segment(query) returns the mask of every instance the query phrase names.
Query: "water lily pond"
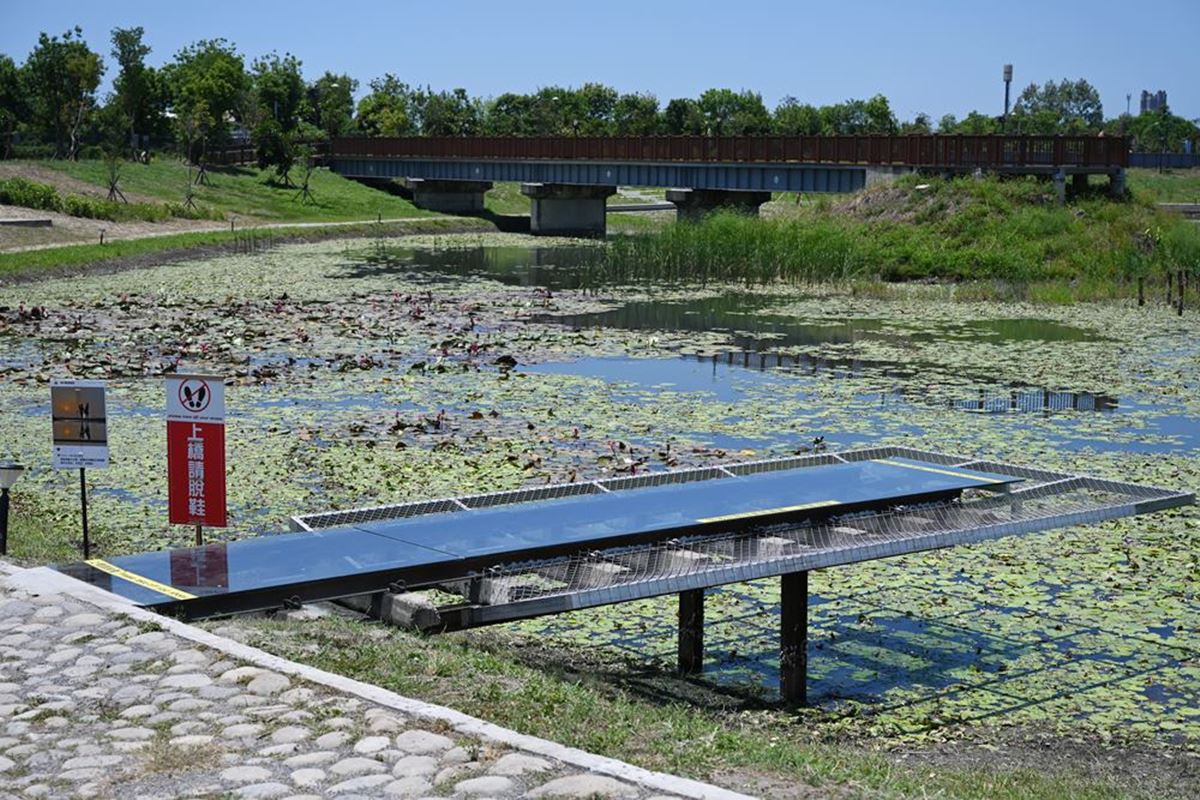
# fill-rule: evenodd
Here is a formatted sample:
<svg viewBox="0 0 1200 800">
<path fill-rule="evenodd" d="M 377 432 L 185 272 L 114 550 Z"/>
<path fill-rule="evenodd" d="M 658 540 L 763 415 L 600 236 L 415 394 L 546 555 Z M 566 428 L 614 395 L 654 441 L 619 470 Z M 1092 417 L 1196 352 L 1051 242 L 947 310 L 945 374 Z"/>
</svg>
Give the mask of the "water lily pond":
<svg viewBox="0 0 1200 800">
<path fill-rule="evenodd" d="M 228 376 L 230 527 L 210 536 L 236 538 L 281 532 L 292 514 L 599 476 L 877 443 L 898 443 L 1200 490 L 1200 324 L 1157 309 L 1103 304 L 1055 307 L 953 302 L 944 288 L 915 286 L 886 301 L 830 287 L 663 289 L 578 287 L 587 246 L 494 235 L 324 242 L 100 275 L 65 277 L 0 287 L 0 452 L 33 467 L 18 488 L 16 510 L 50 532 L 37 542 L 16 538 L 9 547 L 26 560 L 69 559 L 77 543 L 75 475 L 50 470 L 49 378 L 68 375 L 108 380 L 112 467 L 91 473 L 95 543 L 108 554 L 186 544 L 191 532 L 166 524 L 164 374 L 205 371 Z M 1188 510 L 813 573 L 810 696 L 830 730 L 915 739 L 1031 723 L 1116 737 L 1143 736 L 1200 748 L 1200 515 Z M 684 690 L 669 674 L 674 655 L 673 597 L 507 625 L 503 631 L 570 653 L 586 646 L 622 678 L 661 693 Z M 704 689 L 734 704 L 772 700 L 777 680 L 777 582 L 765 581 L 710 592 Z"/>
</svg>

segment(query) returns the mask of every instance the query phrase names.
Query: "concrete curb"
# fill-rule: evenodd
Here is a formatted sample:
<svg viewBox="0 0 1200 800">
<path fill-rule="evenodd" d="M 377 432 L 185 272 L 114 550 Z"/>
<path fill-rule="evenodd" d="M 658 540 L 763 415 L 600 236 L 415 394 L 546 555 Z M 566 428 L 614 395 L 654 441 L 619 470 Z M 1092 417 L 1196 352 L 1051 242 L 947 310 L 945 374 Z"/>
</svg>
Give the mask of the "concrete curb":
<svg viewBox="0 0 1200 800">
<path fill-rule="evenodd" d="M 169 633 L 258 666 L 330 688 L 397 711 L 416 719 L 447 724 L 457 733 L 553 759 L 579 769 L 619 779 L 667 794 L 699 800 L 752 800 L 750 796 L 701 782 L 645 769 L 614 759 L 597 755 L 511 730 L 445 707 L 405 697 L 373 685 L 297 663 L 141 608 L 117 596 L 46 567 L 20 569 L 0 559 L 0 571 L 8 576 L 3 581 L 9 587 L 40 595 L 65 595 L 138 621 L 155 623 Z"/>
</svg>

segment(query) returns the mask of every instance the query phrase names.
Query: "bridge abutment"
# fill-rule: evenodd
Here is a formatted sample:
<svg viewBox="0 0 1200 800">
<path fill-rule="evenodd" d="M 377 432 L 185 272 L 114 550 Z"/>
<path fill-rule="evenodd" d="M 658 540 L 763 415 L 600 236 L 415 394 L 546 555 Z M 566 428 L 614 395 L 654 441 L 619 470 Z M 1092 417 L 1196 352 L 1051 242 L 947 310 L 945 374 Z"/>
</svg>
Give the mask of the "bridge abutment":
<svg viewBox="0 0 1200 800">
<path fill-rule="evenodd" d="M 411 192 L 413 204 L 419 208 L 444 213 L 476 213 L 484 210 L 484 195 L 494 184 L 489 181 L 448 180 L 434 180 L 415 178 L 404 178 L 403 185 Z"/>
<path fill-rule="evenodd" d="M 606 234 L 606 199 L 616 193 L 616 186 L 534 183 L 522 183 L 521 192 L 532 200 L 530 229 L 533 234 L 594 236 Z"/>
<path fill-rule="evenodd" d="M 705 216 L 718 210 L 729 210 L 754 216 L 758 215 L 760 206 L 771 199 L 771 192 L 676 188 L 667 190 L 666 199 L 677 206 L 679 220 L 699 221 Z"/>
</svg>

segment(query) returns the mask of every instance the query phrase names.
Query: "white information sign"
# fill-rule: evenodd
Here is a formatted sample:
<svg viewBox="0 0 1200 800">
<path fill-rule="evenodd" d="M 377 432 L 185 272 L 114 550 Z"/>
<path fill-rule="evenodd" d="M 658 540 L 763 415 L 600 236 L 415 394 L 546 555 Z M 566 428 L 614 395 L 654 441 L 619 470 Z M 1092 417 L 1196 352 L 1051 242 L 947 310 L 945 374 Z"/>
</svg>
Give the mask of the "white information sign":
<svg viewBox="0 0 1200 800">
<path fill-rule="evenodd" d="M 53 438 L 53 467 L 74 469 L 107 467 L 109 460 L 105 390 L 103 381 L 68 379 L 52 379 L 51 384 L 51 395 Z"/>
</svg>

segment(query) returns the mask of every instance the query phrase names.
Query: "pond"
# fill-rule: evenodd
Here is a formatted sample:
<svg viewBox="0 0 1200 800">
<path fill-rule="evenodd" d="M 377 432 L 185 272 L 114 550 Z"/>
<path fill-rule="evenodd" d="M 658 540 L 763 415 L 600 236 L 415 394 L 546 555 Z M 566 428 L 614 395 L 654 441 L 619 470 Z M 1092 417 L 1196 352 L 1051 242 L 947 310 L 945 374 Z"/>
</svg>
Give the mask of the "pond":
<svg viewBox="0 0 1200 800">
<path fill-rule="evenodd" d="M 1121 306 L 1042 307 L 946 302 L 934 287 L 913 287 L 899 300 L 854 297 L 837 288 L 575 291 L 581 249 L 531 247 L 527 238 L 427 237 L 396 248 L 368 240 L 299 245 L 190 263 L 0 288 L 0 389 L 5 451 L 33 467 L 21 487 L 52 533 L 41 558 L 69 558 L 76 500 L 72 476 L 49 469 L 48 377 L 69 374 L 106 379 L 110 385 L 113 467 L 93 474 L 97 545 L 109 554 L 184 543 L 190 534 L 164 523 L 163 375 L 179 370 L 228 375 L 230 528 L 213 536 L 241 537 L 281 531 L 287 515 L 608 475 L 877 443 L 944 449 L 1185 488 L 1200 488 L 1200 356 L 1195 319 Z M 1195 556 L 1200 519 L 1190 510 L 814 573 L 810 696 L 839 724 L 903 738 L 951 720 L 1011 724 L 1051 720 L 1200 739 L 1200 604 Z M 597 649 L 629 680 L 674 692 L 672 597 L 504 626 L 569 655 L 580 646 Z M 727 702 L 772 700 L 776 675 L 777 584 L 768 580 L 711 592 L 705 684 Z M 44 319 L 21 312 L 22 306 L 46 306 Z"/>
</svg>

